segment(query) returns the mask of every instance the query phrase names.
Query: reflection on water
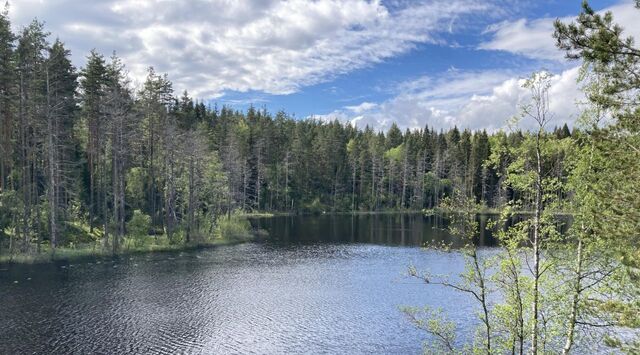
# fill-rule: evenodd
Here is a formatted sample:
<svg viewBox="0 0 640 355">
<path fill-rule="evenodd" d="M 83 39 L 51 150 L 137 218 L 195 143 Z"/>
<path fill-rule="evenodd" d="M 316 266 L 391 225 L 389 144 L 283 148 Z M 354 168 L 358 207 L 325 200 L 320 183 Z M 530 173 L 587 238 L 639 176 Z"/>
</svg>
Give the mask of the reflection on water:
<svg viewBox="0 0 640 355">
<path fill-rule="evenodd" d="M 295 243 L 301 244 L 322 243 L 364 243 L 385 245 L 418 246 L 433 242 L 439 243 L 443 242 L 456 246 L 461 246 L 461 241 L 450 237 L 447 231 L 447 219 L 437 215 L 427 216 L 418 213 L 394 214 L 383 214 L 328 215 L 312 216 L 307 215 L 297 216 L 280 216 L 268 218 L 257 218 L 252 220 L 253 225 L 269 232 L 270 238 L 274 243 L 288 244 Z M 477 241 L 479 246 L 495 246 L 495 241 L 490 232 L 485 229 L 490 218 L 488 215 L 479 215 L 478 220 L 480 232 Z"/>
</svg>

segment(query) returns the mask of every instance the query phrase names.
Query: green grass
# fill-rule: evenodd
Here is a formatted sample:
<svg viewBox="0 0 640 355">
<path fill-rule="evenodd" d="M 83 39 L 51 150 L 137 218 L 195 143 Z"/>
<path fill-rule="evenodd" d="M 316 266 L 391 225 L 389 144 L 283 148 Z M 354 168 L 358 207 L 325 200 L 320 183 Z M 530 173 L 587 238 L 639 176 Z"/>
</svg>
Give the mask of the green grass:
<svg viewBox="0 0 640 355">
<path fill-rule="evenodd" d="M 72 260 L 90 258 L 110 258 L 114 256 L 122 256 L 135 254 L 152 253 L 170 252 L 210 248 L 226 245 L 232 245 L 246 242 L 251 240 L 250 238 L 246 239 L 237 239 L 217 238 L 210 241 L 194 243 L 188 243 L 170 244 L 165 236 L 157 236 L 161 242 L 155 242 L 150 244 L 136 245 L 126 242 L 116 254 L 113 253 L 112 249 L 97 245 L 82 245 L 74 247 L 60 247 L 55 250 L 54 254 L 49 246 L 43 246 L 40 252 L 18 253 L 12 255 L 6 254 L 0 254 L 0 264 L 32 264 L 45 263 L 63 260 Z"/>
<path fill-rule="evenodd" d="M 253 231 L 249 222 L 244 216 L 238 213 L 232 213 L 230 218 L 224 217 L 219 218 L 214 228 L 210 228 L 207 232 L 195 230 L 189 243 L 185 243 L 185 233 L 181 230 L 177 230 L 170 239 L 167 235 L 147 235 L 146 231 L 152 230 L 150 226 L 138 221 L 142 226 L 127 224 L 133 234 L 124 237 L 119 242 L 118 252 L 114 253 L 111 246 L 105 246 L 102 237 L 103 233 L 100 228 L 94 228 L 92 232 L 87 224 L 76 222 L 68 222 L 64 239 L 65 244 L 53 250 L 47 243 L 41 243 L 39 249 L 35 243 L 30 245 L 31 252 L 7 254 L 4 249 L 0 249 L 0 264 L 19 263 L 23 264 L 34 263 L 45 263 L 60 260 L 70 260 L 86 258 L 110 258 L 116 256 L 145 253 L 169 252 L 217 247 L 223 245 L 238 244 L 257 239 L 265 235 L 260 231 Z"/>
<path fill-rule="evenodd" d="M 0 253 L 0 264 L 18 263 L 23 264 L 44 263 L 61 260 L 72 260 L 86 258 L 108 258 L 125 255 L 146 253 L 169 252 L 215 247 L 223 245 L 237 244 L 256 239 L 260 233 L 256 233 L 251 230 L 251 226 L 247 220 L 237 214 L 232 214 L 231 219 L 221 218 L 210 234 L 194 233 L 189 243 L 184 242 L 184 233 L 178 230 L 171 239 L 166 235 L 132 235 L 126 236 L 120 240 L 118 250 L 115 254 L 111 246 L 105 246 L 101 237 L 103 232 L 95 227 L 92 233 L 87 226 L 81 224 L 69 225 L 70 234 L 66 238 L 66 244 L 53 250 L 47 243 L 40 244 L 39 252 L 36 244 L 29 245 L 31 252 L 23 253 L 18 252 L 12 254 Z"/>
</svg>

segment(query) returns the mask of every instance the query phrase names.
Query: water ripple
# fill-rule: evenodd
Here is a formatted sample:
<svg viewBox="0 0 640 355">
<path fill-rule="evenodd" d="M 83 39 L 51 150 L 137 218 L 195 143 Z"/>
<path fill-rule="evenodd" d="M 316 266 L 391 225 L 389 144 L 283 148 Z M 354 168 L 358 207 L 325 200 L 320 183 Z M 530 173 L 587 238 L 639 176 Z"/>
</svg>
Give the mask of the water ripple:
<svg viewBox="0 0 640 355">
<path fill-rule="evenodd" d="M 265 244 L 248 244 L 191 252 L 134 257 L 112 262 L 75 264 L 71 267 L 33 266 L 28 272 L 31 282 L 11 283 L 19 272 L 24 280 L 24 270 L 5 272 L 0 278 L 0 319 L 4 332 L 0 338 L 0 353 L 131 354 L 286 354 L 309 353 L 319 354 L 420 353 L 422 335 L 405 322 L 397 306 L 429 304 L 448 308 L 460 317 L 473 312 L 470 301 L 463 296 L 411 282 L 398 282 L 409 264 L 414 263 L 450 273 L 463 264 L 450 256 L 424 253 L 417 248 L 390 247 L 359 244 L 326 244 L 284 246 Z"/>
</svg>

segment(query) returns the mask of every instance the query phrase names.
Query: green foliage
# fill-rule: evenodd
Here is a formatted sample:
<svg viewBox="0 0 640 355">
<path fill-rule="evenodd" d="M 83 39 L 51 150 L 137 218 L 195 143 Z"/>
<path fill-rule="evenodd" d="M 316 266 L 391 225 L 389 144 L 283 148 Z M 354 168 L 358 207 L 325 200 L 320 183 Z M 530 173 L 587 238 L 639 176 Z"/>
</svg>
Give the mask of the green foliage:
<svg viewBox="0 0 640 355">
<path fill-rule="evenodd" d="M 62 233 L 61 237 L 62 245 L 67 245 L 71 247 L 75 247 L 81 245 L 93 245 L 100 240 L 100 236 L 95 230 L 93 234 L 89 230 L 88 225 L 82 223 L 78 221 L 66 221 L 63 228 L 61 229 L 63 233 Z"/>
<path fill-rule="evenodd" d="M 250 223 L 247 219 L 236 213 L 233 213 L 229 218 L 222 216 L 218 219 L 214 234 L 214 238 L 232 241 L 245 241 L 250 240 L 253 236 Z"/>
<path fill-rule="evenodd" d="M 138 202 L 144 201 L 144 197 L 145 185 L 144 186 L 145 173 L 141 167 L 133 167 L 127 172 L 126 179 L 126 190 L 127 198 L 135 203 L 140 203 Z"/>
<path fill-rule="evenodd" d="M 16 234 L 15 228 L 18 226 L 14 222 L 18 217 L 22 207 L 21 202 L 15 191 L 7 191 L 5 192 L 0 192 L 0 226 L 4 226 L 0 230 L 0 238 L 12 236 Z M 1 245 L 2 239 L 0 239 L 0 247 Z"/>
<path fill-rule="evenodd" d="M 304 203 L 302 208 L 302 212 L 313 214 L 320 214 L 326 211 L 327 207 L 321 202 L 319 197 L 317 197 L 307 203 Z"/>
<path fill-rule="evenodd" d="M 575 22 L 566 24 L 558 20 L 554 23 L 555 29 L 554 37 L 557 41 L 557 46 L 566 53 L 567 58 L 574 59 L 582 59 L 585 65 L 596 74 L 602 74 L 601 79 L 602 91 L 588 92 L 590 101 L 603 108 L 616 110 L 623 109 L 629 103 L 628 92 L 640 88 L 640 50 L 634 47 L 635 42 L 632 37 L 626 37 L 623 28 L 615 23 L 611 12 L 601 14 L 594 11 L 588 3 L 584 0 L 582 11 Z M 632 125 L 637 126 L 638 122 L 636 115 L 627 115 L 619 112 L 622 124 L 629 119 Z"/>
<path fill-rule="evenodd" d="M 390 149 L 385 152 L 385 158 L 392 161 L 396 163 L 401 163 L 404 159 L 406 150 L 404 144 L 401 144 L 396 147 Z"/>
<path fill-rule="evenodd" d="M 456 327 L 454 322 L 448 320 L 441 309 L 434 309 L 427 307 L 422 308 L 410 307 L 400 307 L 401 310 L 413 325 L 431 335 L 431 338 L 423 343 L 424 354 L 450 354 L 456 352 Z"/>
<path fill-rule="evenodd" d="M 638 327 L 640 310 L 636 301 L 640 295 L 640 234 L 640 191 L 637 187 L 637 180 L 640 175 L 640 52 L 632 37 L 627 37 L 623 28 L 615 23 L 612 13 L 596 13 L 585 0 L 582 12 L 576 21 L 566 24 L 556 20 L 554 34 L 558 47 L 566 52 L 568 58 L 583 60 L 581 79 L 590 104 L 579 121 L 588 134 L 578 137 L 578 150 L 571 160 L 575 167 L 569 180 L 576 196 L 572 205 L 576 223 L 581 227 L 572 235 L 583 247 L 586 257 L 590 260 L 596 257 L 609 262 L 597 264 L 597 272 L 611 272 L 611 278 L 597 281 L 606 297 L 600 296 L 584 305 L 589 313 L 595 309 L 600 317 L 609 321 L 613 319 L 623 325 Z M 607 344 L 631 353 L 639 352 L 638 339 L 624 341 L 609 333 Z M 636 7 L 640 9 L 640 2 L 636 1 Z"/>
<path fill-rule="evenodd" d="M 138 210 L 133 210 L 133 216 L 127 224 L 127 229 L 134 241 L 137 246 L 140 246 L 144 244 L 149 234 L 151 227 L 151 217 Z"/>
<path fill-rule="evenodd" d="M 534 96 L 533 106 L 523 106 L 524 116 L 535 119 L 541 130 L 525 134 L 510 142 L 507 136 L 499 134 L 494 137 L 491 154 L 485 165 L 494 168 L 501 183 L 513 196 L 503 205 L 499 218 L 492 224 L 502 249 L 490 257 L 481 257 L 472 241 L 478 229 L 474 217 L 479 207 L 467 198 L 469 194 L 458 189 L 442 200 L 440 209 L 451 213 L 450 233 L 466 243 L 462 251 L 466 261 L 465 271 L 452 281 L 446 276 L 422 273 L 410 268 L 409 275 L 423 279 L 428 285 L 448 287 L 469 295 L 478 302 L 478 317 L 481 323 L 473 343 L 454 350 L 484 353 L 568 352 L 585 339 L 585 334 L 592 328 L 609 326 L 638 327 L 638 292 L 632 280 L 637 277 L 637 249 L 628 245 L 637 245 L 636 210 L 632 207 L 638 194 L 625 182 L 640 175 L 635 169 L 637 161 L 626 160 L 627 153 L 616 151 L 618 156 L 602 153 L 611 148 L 601 135 L 558 134 L 545 131 L 548 102 L 544 100 L 548 86 L 544 83 L 545 75 L 535 76 L 527 83 Z M 441 321 L 438 315 L 426 314 L 424 319 L 411 321 L 431 334 L 433 339 L 440 339 L 427 324 Z M 609 333 L 606 343 L 633 352 L 637 342 L 619 339 Z M 561 235 L 561 212 L 573 215 L 572 227 Z M 450 138 L 451 142 L 465 141 L 453 132 Z M 492 293 L 494 302 L 486 302 L 484 295 Z M 612 193 L 619 194 L 620 201 L 611 198 Z M 627 135 L 619 138 L 627 139 L 635 136 Z"/>
<path fill-rule="evenodd" d="M 463 247 L 459 250 L 465 258 L 465 270 L 458 277 L 459 281 L 450 281 L 448 275 L 433 275 L 428 272 L 421 274 L 413 267 L 409 267 L 409 275 L 423 280 L 426 284 L 446 287 L 468 295 L 477 303 L 479 309 L 478 316 L 483 325 L 477 329 L 476 336 L 472 343 L 465 345 L 463 350 L 455 345 L 455 323 L 445 320 L 439 312 L 432 312 L 427 308 L 423 313 L 411 308 L 403 310 L 414 325 L 432 335 L 435 342 L 439 344 L 438 351 L 455 352 L 462 352 L 491 353 L 496 341 L 493 328 L 495 319 L 488 295 L 493 292 L 488 274 L 494 261 L 492 257 L 482 256 L 479 252 L 474 239 L 479 231 L 479 224 L 476 219 L 479 206 L 474 200 L 459 190 L 454 190 L 453 195 L 443 200 L 441 210 L 446 213 L 449 219 L 449 234 L 463 242 Z M 448 252 L 452 250 L 448 245 L 432 245 L 431 247 Z"/>
</svg>

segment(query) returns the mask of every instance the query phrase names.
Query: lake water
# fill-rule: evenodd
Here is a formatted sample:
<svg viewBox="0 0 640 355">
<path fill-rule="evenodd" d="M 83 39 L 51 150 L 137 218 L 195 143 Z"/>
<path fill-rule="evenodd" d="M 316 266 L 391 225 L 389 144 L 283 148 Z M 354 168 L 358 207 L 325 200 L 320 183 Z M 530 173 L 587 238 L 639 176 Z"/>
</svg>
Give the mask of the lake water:
<svg viewBox="0 0 640 355">
<path fill-rule="evenodd" d="M 338 216 L 281 217 L 252 220 L 253 225 L 268 230 L 270 235 L 267 241 L 188 252 L 139 255 L 111 261 L 15 267 L 0 272 L 0 353 L 76 354 L 299 354 L 416 354 L 421 352 L 424 335 L 407 322 L 397 307 L 405 305 L 441 307 L 459 325 L 462 332 L 470 334 L 475 323 L 474 303 L 468 296 L 440 287 L 426 285 L 405 275 L 409 264 L 441 274 L 456 274 L 463 270 L 462 257 L 456 253 L 439 253 L 418 248 L 423 242 L 449 239 L 439 219 L 418 215 Z M 491 236 L 482 235 L 479 244 L 492 244 Z"/>
</svg>

